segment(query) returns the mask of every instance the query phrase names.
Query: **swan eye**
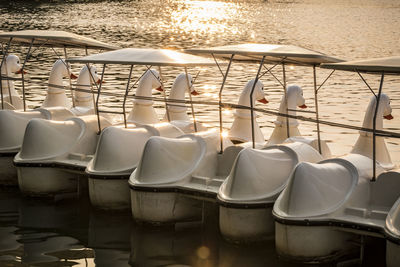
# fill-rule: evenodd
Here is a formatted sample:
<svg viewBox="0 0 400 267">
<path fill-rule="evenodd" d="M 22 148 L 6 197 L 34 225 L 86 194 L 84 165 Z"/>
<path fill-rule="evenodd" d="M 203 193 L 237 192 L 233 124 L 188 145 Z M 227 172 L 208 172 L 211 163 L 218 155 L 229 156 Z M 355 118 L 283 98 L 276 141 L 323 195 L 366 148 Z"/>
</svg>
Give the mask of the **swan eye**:
<svg viewBox="0 0 400 267">
<path fill-rule="evenodd" d="M 18 59 L 17 64 L 19 64 L 20 63 Z"/>
</svg>

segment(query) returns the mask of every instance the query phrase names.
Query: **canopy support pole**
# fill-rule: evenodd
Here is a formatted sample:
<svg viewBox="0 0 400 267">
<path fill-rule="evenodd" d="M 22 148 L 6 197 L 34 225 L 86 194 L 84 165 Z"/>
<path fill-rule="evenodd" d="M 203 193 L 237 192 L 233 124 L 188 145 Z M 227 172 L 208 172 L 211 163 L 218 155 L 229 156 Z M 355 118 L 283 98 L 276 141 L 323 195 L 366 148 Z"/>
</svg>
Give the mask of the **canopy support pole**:
<svg viewBox="0 0 400 267">
<path fill-rule="evenodd" d="M 129 76 L 128 78 L 127 85 L 124 96 L 123 103 L 123 110 L 124 122 L 125 128 L 127 128 L 127 124 L 126 111 L 126 102 L 129 91 L 130 83 L 131 78 L 133 69 L 133 65 L 131 65 L 130 68 Z"/>
<path fill-rule="evenodd" d="M 65 63 L 66 65 L 68 76 L 70 88 L 71 93 L 72 105 L 74 108 L 75 106 L 75 102 L 74 93 L 72 87 L 72 85 L 71 72 L 69 63 L 66 61 Z M 68 59 L 67 50 L 66 46 L 64 46 L 64 50 L 65 60 L 67 60 Z"/>
<path fill-rule="evenodd" d="M 35 38 L 32 38 L 30 45 L 28 49 L 28 51 L 23 64 L 21 68 L 22 81 L 23 99 L 23 105 L 24 113 L 26 110 L 26 98 L 25 94 L 24 71 L 25 66 L 30 56 L 30 52 L 34 42 Z M 10 94 L 10 98 L 11 100 L 11 96 Z"/>
<path fill-rule="evenodd" d="M 263 67 L 264 61 L 266 56 L 264 55 L 261 60 L 260 65 L 258 69 L 257 74 L 250 94 L 250 98 L 251 116 L 251 126 L 252 140 L 252 144 L 253 150 L 255 147 L 255 141 L 254 122 L 254 113 L 253 94 L 257 83 L 259 79 L 259 75 L 262 67 Z"/>
<path fill-rule="evenodd" d="M 320 131 L 319 118 L 318 99 L 318 93 L 316 77 L 316 67 L 317 66 L 313 65 L 313 71 L 314 89 L 314 99 L 315 103 L 316 121 L 317 130 L 318 144 L 318 150 L 320 154 L 322 154 L 321 143 Z"/>
<path fill-rule="evenodd" d="M 288 111 L 288 100 L 286 86 L 287 88 L 286 76 L 286 72 L 285 63 L 282 63 L 283 80 L 283 84 L 284 96 L 285 100 L 286 110 L 285 109 L 286 114 L 285 118 L 287 130 L 287 138 L 291 137 L 290 136 L 289 122 Z"/>
<path fill-rule="evenodd" d="M 381 95 L 383 85 L 384 77 L 384 72 L 382 72 L 381 79 L 379 87 L 378 95 L 377 96 L 375 95 L 376 100 L 376 104 L 374 113 L 373 122 L 373 176 L 371 181 L 374 182 L 376 181 L 376 121 Z"/>
<path fill-rule="evenodd" d="M 104 74 L 106 66 L 106 64 L 103 64 L 103 67 L 100 82 L 99 86 L 97 87 L 98 91 L 96 102 L 96 110 L 98 122 L 99 131 L 99 135 L 101 132 L 101 128 L 100 115 L 98 105 L 99 107 L 99 100 L 102 86 Z"/>
<path fill-rule="evenodd" d="M 185 65 L 185 72 L 186 78 L 188 89 L 189 96 L 190 100 L 191 108 L 193 118 L 194 128 L 195 132 L 197 132 L 197 126 L 194 110 L 190 88 L 191 88 L 189 81 L 188 72 L 187 73 L 187 68 Z"/>
<path fill-rule="evenodd" d="M 223 151 L 223 134 L 222 136 L 223 131 L 223 127 L 222 108 L 222 92 L 226 82 L 226 80 L 228 76 L 233 59 L 235 55 L 236 54 L 232 54 L 229 61 L 225 74 L 223 73 L 221 69 L 220 70 L 223 77 L 223 79 L 220 90 L 219 91 L 219 118 L 220 138 L 220 152 L 222 155 Z M 219 65 L 214 56 L 214 60 L 216 61 L 218 67 L 220 68 Z"/>
<path fill-rule="evenodd" d="M 2 109 L 4 109 L 4 99 L 3 92 L 2 79 L 3 77 L 1 71 L 2 67 L 5 62 L 8 55 L 8 51 L 9 49 L 13 38 L 11 37 L 8 42 L 7 46 L 3 54 L 3 56 L 0 65 L 0 83 L 1 101 Z"/>
<path fill-rule="evenodd" d="M 160 78 L 160 82 L 162 90 L 164 100 L 165 104 L 166 113 L 168 122 L 170 122 L 170 117 L 168 104 L 166 95 L 165 88 L 164 86 L 162 73 L 161 66 L 158 66 Z M 190 94 L 190 87 L 189 89 L 189 96 Z"/>
</svg>

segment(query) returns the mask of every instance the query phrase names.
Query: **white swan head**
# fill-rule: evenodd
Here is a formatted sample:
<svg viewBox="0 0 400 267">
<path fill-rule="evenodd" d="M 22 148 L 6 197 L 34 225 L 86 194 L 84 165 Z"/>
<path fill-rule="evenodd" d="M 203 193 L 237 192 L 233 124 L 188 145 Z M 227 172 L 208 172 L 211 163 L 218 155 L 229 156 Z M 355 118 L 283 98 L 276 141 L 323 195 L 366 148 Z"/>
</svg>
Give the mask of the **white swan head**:
<svg viewBox="0 0 400 267">
<path fill-rule="evenodd" d="M 79 78 L 71 72 L 69 72 L 67 66 L 66 62 L 62 59 L 58 59 L 53 65 L 50 76 L 54 73 L 60 73 L 62 78 L 66 78 L 71 77 L 69 78 L 74 79 Z"/>
<path fill-rule="evenodd" d="M 235 117 L 230 130 L 229 131 L 229 136 L 231 140 L 236 143 L 243 142 L 247 142 L 252 140 L 252 132 L 251 111 L 247 109 L 236 109 L 235 114 L 234 112 Z M 239 98 L 238 105 L 250 107 L 250 98 L 251 92 L 254 85 L 253 98 L 252 96 L 253 106 L 256 100 L 265 104 L 269 102 L 265 99 L 265 94 L 263 88 L 263 83 L 258 80 L 256 84 L 254 79 L 248 82 L 245 86 Z M 264 137 L 256 120 L 256 116 L 253 117 L 254 125 L 254 141 L 258 143 L 264 143 Z"/>
<path fill-rule="evenodd" d="M 392 108 L 390 104 L 390 99 L 386 94 L 382 94 L 381 97 L 381 98 L 383 102 L 381 102 L 383 106 L 383 118 L 389 120 L 393 119 L 394 118 L 391 114 L 392 112 Z"/>
<path fill-rule="evenodd" d="M 188 85 L 190 88 L 190 93 L 193 95 L 198 95 L 198 93 L 195 89 L 194 85 L 193 84 L 194 82 L 192 77 L 189 73 L 186 77 L 186 73 L 182 73 L 178 75 L 173 84 L 172 87 L 169 97 L 169 99 L 180 99 L 180 100 L 184 99 L 185 92 L 188 92 Z"/>
<path fill-rule="evenodd" d="M 390 99 L 386 94 L 382 93 L 380 98 L 379 105 L 377 113 L 376 126 L 377 129 L 380 130 L 383 128 L 383 119 L 387 119 L 389 120 L 393 119 L 393 116 L 391 115 L 392 109 L 390 105 Z M 372 129 L 373 125 L 373 121 L 377 99 L 374 95 L 371 98 L 365 114 L 363 124 L 363 128 L 367 128 Z"/>
<path fill-rule="evenodd" d="M 22 70 L 22 68 L 20 64 L 20 60 L 18 56 L 12 54 L 7 56 L 4 63 L 3 64 L 2 72 L 4 75 L 8 74 L 8 75 L 12 73 L 17 74 L 21 74 Z M 26 73 L 25 71 L 24 73 Z"/>
<path fill-rule="evenodd" d="M 255 79 L 252 79 L 246 84 L 239 98 L 238 105 L 241 105 L 250 107 L 250 97 L 253 86 L 255 82 Z M 259 79 L 255 85 L 253 95 L 253 104 L 254 104 L 256 100 L 262 103 L 267 104 L 268 102 L 265 96 L 263 83 L 262 83 Z"/>
<path fill-rule="evenodd" d="M 160 75 L 157 70 L 152 69 L 151 70 L 147 70 L 146 72 L 140 80 L 139 85 L 138 87 L 138 91 L 142 91 L 139 88 L 143 87 L 143 83 L 146 83 L 146 86 L 149 82 L 151 83 L 150 92 L 152 88 L 156 89 L 156 90 L 161 92 L 163 91 L 161 82 Z M 147 96 L 150 96 L 151 94 L 149 91 L 150 95 Z M 136 95 L 138 93 L 137 91 Z"/>
<path fill-rule="evenodd" d="M 305 105 L 305 100 L 303 96 L 303 91 L 301 87 L 297 85 L 289 85 L 287 88 L 287 95 L 289 108 L 294 109 L 295 109 L 295 105 L 296 106 L 300 108 L 307 108 L 306 103 Z M 291 103 L 294 106 L 292 107 L 291 108 Z"/>
<path fill-rule="evenodd" d="M 96 84 L 94 83 L 100 84 L 101 82 L 101 80 L 99 76 L 98 75 L 97 68 L 94 66 L 90 66 L 90 73 L 86 64 L 81 70 L 78 77 L 77 84 L 81 85 L 85 85 Z"/>
</svg>

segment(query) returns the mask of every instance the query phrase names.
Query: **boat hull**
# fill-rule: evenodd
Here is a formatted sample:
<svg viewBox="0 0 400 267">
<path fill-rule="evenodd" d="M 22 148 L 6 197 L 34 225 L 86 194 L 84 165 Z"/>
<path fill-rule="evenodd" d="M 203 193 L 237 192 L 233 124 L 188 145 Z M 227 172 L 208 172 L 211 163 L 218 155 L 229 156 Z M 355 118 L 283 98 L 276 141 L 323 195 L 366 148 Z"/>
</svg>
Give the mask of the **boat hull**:
<svg viewBox="0 0 400 267">
<path fill-rule="evenodd" d="M 197 220 L 201 219 L 202 211 L 202 201 L 185 197 L 175 192 L 156 192 L 140 191 L 131 189 L 131 205 L 133 217 L 136 221 L 152 224 L 172 224 L 177 222 Z"/>
<path fill-rule="evenodd" d="M 131 204 L 129 188 L 128 183 L 128 178 L 124 179 L 105 179 L 89 177 L 88 179 L 89 195 L 91 204 L 95 207 L 100 209 L 109 210 L 125 210 L 129 209 Z"/>
<path fill-rule="evenodd" d="M 296 261 L 309 263 L 316 262 L 320 263 L 334 261 L 344 256 L 359 252 L 359 248 L 354 241 L 356 237 L 353 233 L 341 231 L 329 226 L 303 226 L 282 224 L 278 222 L 275 222 L 275 238 L 276 250 L 279 255 L 285 258 Z"/>
<path fill-rule="evenodd" d="M 17 186 L 18 184 L 17 171 L 14 165 L 13 164 L 13 160 L 15 155 L 11 156 L 5 155 L 7 156 L 0 156 L 0 168 L 1 172 L 0 179 L 0 185 L 3 186 Z"/>
<path fill-rule="evenodd" d="M 232 242 L 239 243 L 255 242 L 273 238 L 274 230 L 274 221 L 272 215 L 272 207 L 256 208 L 235 208 L 220 206 L 219 209 L 219 224 L 221 233 L 224 238 Z"/>
<path fill-rule="evenodd" d="M 389 240 L 387 240 L 386 243 L 386 266 L 388 267 L 392 267 L 399 266 L 400 264 L 400 245 Z"/>
<path fill-rule="evenodd" d="M 21 192 L 27 195 L 40 197 L 40 196 L 44 197 L 49 196 L 49 197 L 65 193 L 74 193 L 79 191 L 78 187 L 80 175 L 76 173 L 58 169 L 57 168 L 37 167 L 27 167 L 17 166 L 18 182 Z"/>
</svg>

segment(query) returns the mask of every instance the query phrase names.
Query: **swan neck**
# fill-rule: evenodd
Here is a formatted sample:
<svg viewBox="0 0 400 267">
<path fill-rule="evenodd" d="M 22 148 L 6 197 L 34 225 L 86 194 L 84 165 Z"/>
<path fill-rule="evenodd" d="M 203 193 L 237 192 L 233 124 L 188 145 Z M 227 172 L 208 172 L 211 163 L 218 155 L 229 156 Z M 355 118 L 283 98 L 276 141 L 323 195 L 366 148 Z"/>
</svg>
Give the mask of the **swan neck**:
<svg viewBox="0 0 400 267">
<path fill-rule="evenodd" d="M 376 99 L 373 99 L 369 104 L 366 111 L 362 127 L 372 129 L 373 127 L 373 122 L 375 111 L 376 103 Z M 378 130 L 382 130 L 383 128 L 383 106 L 381 102 L 378 108 L 376 119 L 376 129 Z"/>
<path fill-rule="evenodd" d="M 3 94 L 8 95 L 11 91 L 11 95 L 17 95 L 17 93 L 15 90 L 14 85 L 14 81 L 12 80 L 2 80 L 1 82 Z M 5 60 L 2 67 L 1 68 L 1 75 L 3 76 L 12 77 L 13 75 L 13 74 L 7 67 L 6 60 Z"/>
<path fill-rule="evenodd" d="M 92 94 L 88 92 L 78 91 L 74 91 L 74 97 L 76 106 L 93 107 Z M 83 90 L 90 91 L 91 90 L 90 75 L 88 70 L 86 70 L 86 71 L 80 74 L 77 80 L 77 84 L 76 87 Z"/>
</svg>

